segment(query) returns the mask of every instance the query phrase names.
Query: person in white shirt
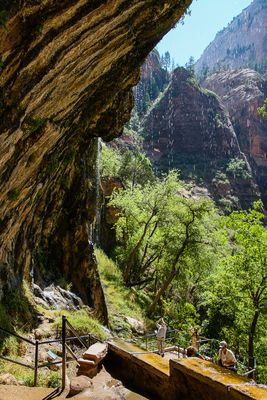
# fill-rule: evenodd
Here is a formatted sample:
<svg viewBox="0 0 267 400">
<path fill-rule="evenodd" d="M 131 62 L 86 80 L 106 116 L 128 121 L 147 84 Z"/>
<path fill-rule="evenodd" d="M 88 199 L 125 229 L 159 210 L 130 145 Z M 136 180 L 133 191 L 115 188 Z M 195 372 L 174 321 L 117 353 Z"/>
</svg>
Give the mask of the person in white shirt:
<svg viewBox="0 0 267 400">
<path fill-rule="evenodd" d="M 235 372 L 237 371 L 236 369 L 236 365 L 237 361 L 233 352 L 227 348 L 227 343 L 224 341 L 223 340 L 220 344 L 219 352 L 218 363 L 219 365 L 224 367 Z"/>
<path fill-rule="evenodd" d="M 163 357 L 164 357 L 164 342 L 166 338 L 167 327 L 163 318 L 160 318 L 156 323 L 157 329 L 156 334 L 157 342 L 157 346 L 159 354 Z"/>
</svg>

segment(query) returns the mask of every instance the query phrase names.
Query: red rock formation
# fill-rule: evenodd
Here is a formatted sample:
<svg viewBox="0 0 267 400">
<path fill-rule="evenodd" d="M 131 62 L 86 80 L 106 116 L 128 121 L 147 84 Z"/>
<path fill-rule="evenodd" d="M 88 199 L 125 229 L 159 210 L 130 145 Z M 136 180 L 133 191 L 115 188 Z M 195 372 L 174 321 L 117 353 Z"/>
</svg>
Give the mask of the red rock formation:
<svg viewBox="0 0 267 400">
<path fill-rule="evenodd" d="M 267 130 L 267 119 L 260 116 L 257 110 L 262 105 L 264 100 L 267 96 L 267 81 L 255 71 L 248 69 L 233 71 L 223 71 L 210 76 L 202 83 L 205 87 L 215 92 L 219 95 L 229 111 L 230 117 L 237 135 L 241 150 L 246 154 L 252 165 L 265 203 L 267 206 L 267 138 L 266 134 Z"/>
<path fill-rule="evenodd" d="M 170 169 L 175 167 L 181 170 L 182 177 L 186 179 L 201 177 L 203 181 L 217 200 L 238 197 L 242 206 L 249 206 L 257 197 L 257 189 L 247 174 L 246 179 L 234 177 L 227 173 L 227 166 L 231 160 L 236 159 L 242 160 L 247 171 L 246 161 L 240 151 L 239 145 L 233 127 L 226 109 L 216 94 L 200 87 L 190 72 L 182 68 L 178 68 L 174 73 L 171 84 L 162 98 L 152 109 L 144 121 L 144 129 L 146 134 L 145 145 L 148 154 L 161 169 Z M 218 171 L 223 172 L 225 176 L 215 177 Z M 238 202 L 235 198 L 235 206 L 238 207 Z"/>
</svg>

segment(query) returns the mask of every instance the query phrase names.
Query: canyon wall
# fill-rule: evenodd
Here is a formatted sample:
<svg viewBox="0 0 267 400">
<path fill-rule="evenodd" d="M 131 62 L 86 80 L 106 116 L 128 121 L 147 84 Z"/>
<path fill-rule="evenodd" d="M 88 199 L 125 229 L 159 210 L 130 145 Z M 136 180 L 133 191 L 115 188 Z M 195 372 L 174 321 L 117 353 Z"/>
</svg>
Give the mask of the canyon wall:
<svg viewBox="0 0 267 400">
<path fill-rule="evenodd" d="M 251 68 L 263 73 L 267 71 L 267 4 L 266 0 L 254 0 L 242 13 L 237 16 L 229 23 L 227 27 L 220 31 L 205 50 L 200 58 L 196 63 L 195 68 L 197 74 L 204 76 L 222 69 L 236 69 L 246 67 Z"/>
<path fill-rule="evenodd" d="M 153 0 L 140 1 L 132 0 L 65 0 L 58 2 L 50 0 L 33 0 L 13 1 L 1 0 L 0 5 L 0 181 L 0 299 L 7 288 L 19 286 L 24 278 L 42 284 L 63 276 L 103 320 L 107 320 L 105 305 L 90 237 L 90 225 L 95 216 L 97 136 L 107 141 L 121 134 L 123 125 L 129 118 L 133 103 L 132 88 L 138 81 L 140 67 L 147 55 L 161 38 L 185 12 L 191 1 Z"/>
<path fill-rule="evenodd" d="M 242 69 L 234 71 L 224 71 L 216 73 L 210 76 L 202 83 L 204 87 L 216 92 L 220 96 L 228 111 L 242 151 L 247 157 L 254 172 L 255 179 L 258 183 L 265 206 L 267 207 L 267 119 L 260 116 L 257 110 L 262 105 L 264 100 L 267 96 L 267 82 L 264 77 L 255 71 L 248 69 Z"/>
<path fill-rule="evenodd" d="M 258 189 L 250 173 L 250 168 L 245 157 L 241 152 L 237 138 L 226 108 L 221 100 L 215 93 L 205 89 L 198 84 L 192 71 L 182 68 L 177 68 L 174 72 L 169 86 L 158 101 L 154 103 L 150 110 L 144 118 L 142 124 L 145 134 L 145 146 L 146 152 L 160 170 L 169 170 L 175 167 L 181 171 L 181 177 L 186 180 L 190 180 L 207 188 L 210 194 L 220 206 L 228 211 L 232 208 L 247 207 L 259 196 Z M 234 173 L 232 169 L 238 165 L 243 167 Z"/>
</svg>

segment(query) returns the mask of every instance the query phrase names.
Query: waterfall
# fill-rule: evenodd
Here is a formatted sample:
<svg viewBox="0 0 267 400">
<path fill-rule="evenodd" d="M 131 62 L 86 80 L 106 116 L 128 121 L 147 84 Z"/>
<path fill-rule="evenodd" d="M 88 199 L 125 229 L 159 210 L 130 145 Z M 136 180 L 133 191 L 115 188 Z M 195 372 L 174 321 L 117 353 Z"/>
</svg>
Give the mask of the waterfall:
<svg viewBox="0 0 267 400">
<path fill-rule="evenodd" d="M 99 138 L 95 138 L 96 142 L 96 156 L 95 177 L 95 218 L 94 222 L 91 227 L 91 230 L 90 235 L 94 244 L 97 246 L 101 245 L 100 244 L 100 238 L 101 216 L 101 208 L 100 187 L 100 173 L 101 143 L 101 139 Z"/>
</svg>

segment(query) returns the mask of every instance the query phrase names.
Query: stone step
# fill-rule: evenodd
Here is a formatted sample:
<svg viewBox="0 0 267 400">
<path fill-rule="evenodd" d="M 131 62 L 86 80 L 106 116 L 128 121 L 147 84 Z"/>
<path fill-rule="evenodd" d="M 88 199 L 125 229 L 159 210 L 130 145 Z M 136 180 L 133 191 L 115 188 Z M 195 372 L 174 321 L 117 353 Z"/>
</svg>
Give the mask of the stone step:
<svg viewBox="0 0 267 400">
<path fill-rule="evenodd" d="M 92 360 L 97 364 L 101 362 L 105 357 L 107 354 L 108 350 L 108 346 L 106 343 L 102 343 L 98 342 L 89 347 L 89 349 L 84 352 L 82 356 L 84 359 L 88 360 Z"/>
<path fill-rule="evenodd" d="M 88 360 L 83 358 L 79 358 L 78 360 L 78 364 L 79 362 L 80 366 L 90 368 L 90 367 L 92 368 L 96 366 L 96 363 L 92 360 Z"/>
</svg>

